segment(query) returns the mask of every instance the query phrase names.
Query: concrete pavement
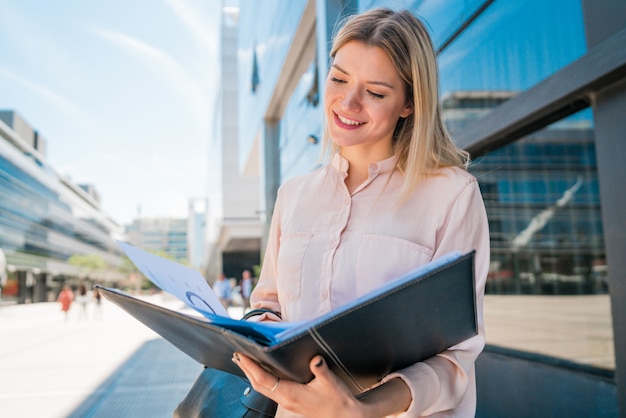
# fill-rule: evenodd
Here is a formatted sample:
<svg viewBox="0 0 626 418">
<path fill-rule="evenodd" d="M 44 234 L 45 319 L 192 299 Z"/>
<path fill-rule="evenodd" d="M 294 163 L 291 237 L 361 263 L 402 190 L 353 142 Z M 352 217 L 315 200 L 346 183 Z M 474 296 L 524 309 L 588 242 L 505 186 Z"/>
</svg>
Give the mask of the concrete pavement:
<svg viewBox="0 0 626 418">
<path fill-rule="evenodd" d="M 96 314 L 94 305 L 89 306 L 87 318 L 79 318 L 78 304 L 73 305 L 66 321 L 57 302 L 4 306 L 0 306 L 0 418 L 79 417 L 171 417 L 173 410 L 185 394 L 201 370 L 201 366 L 164 340 L 145 326 L 110 302 L 103 300 L 100 318 Z M 153 302 L 177 309 L 182 308 L 181 303 L 168 295 L 149 296 Z"/>
</svg>

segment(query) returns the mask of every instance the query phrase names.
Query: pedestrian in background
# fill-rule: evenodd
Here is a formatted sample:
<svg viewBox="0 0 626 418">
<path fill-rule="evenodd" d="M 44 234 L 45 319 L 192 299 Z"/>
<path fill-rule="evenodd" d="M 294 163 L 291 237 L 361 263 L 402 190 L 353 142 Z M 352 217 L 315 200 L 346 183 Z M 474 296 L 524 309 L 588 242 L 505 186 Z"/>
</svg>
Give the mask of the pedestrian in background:
<svg viewBox="0 0 626 418">
<path fill-rule="evenodd" d="M 65 284 L 63 288 L 58 297 L 57 300 L 61 305 L 61 309 L 64 313 L 64 317 L 66 321 L 69 319 L 69 311 L 71 307 L 72 303 L 74 299 L 74 294 L 69 284 Z"/>
<path fill-rule="evenodd" d="M 243 301 L 243 305 L 244 313 L 250 308 L 250 297 L 252 290 L 253 285 L 252 280 L 252 276 L 250 270 L 245 269 L 242 273 L 241 292 Z"/>
<path fill-rule="evenodd" d="M 102 319 L 102 296 L 99 291 L 97 287 L 94 287 L 92 291 L 92 297 L 94 301 L 95 305 L 94 312 L 94 319 Z"/>
<path fill-rule="evenodd" d="M 212 289 L 226 310 L 230 306 L 231 294 L 231 287 L 230 283 L 226 278 L 222 272 L 214 283 Z"/>
<path fill-rule="evenodd" d="M 79 306 L 78 320 L 88 319 L 88 315 L 87 308 L 89 302 L 91 298 L 86 286 L 84 284 L 80 284 L 78 290 L 78 294 L 76 297 L 76 301 Z"/>
</svg>

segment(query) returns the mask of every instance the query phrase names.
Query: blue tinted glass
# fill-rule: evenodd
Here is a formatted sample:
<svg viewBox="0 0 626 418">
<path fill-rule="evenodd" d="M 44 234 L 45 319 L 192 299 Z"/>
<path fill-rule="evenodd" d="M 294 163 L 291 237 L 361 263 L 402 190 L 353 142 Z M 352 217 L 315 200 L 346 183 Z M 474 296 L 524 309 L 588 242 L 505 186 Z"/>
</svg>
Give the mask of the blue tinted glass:
<svg viewBox="0 0 626 418">
<path fill-rule="evenodd" d="M 495 1 L 480 14 L 439 56 L 442 95 L 452 92 L 472 90 L 487 91 L 496 91 L 500 90 L 515 92 L 529 88 L 583 55 L 586 51 L 581 7 L 579 2 L 563 1 L 523 0 L 525 1 Z"/>
<path fill-rule="evenodd" d="M 359 4 L 359 10 L 362 11 L 379 7 L 385 7 L 397 10 L 404 9 L 412 11 L 413 13 L 423 19 L 430 31 L 436 48 L 442 44 L 471 16 L 487 1 L 483 0 L 396 0 L 392 1 L 386 0 L 361 0 Z"/>
<path fill-rule="evenodd" d="M 281 120 L 280 133 L 281 163 L 281 177 L 282 181 L 294 176 L 311 171 L 317 162 L 321 144 L 317 141 L 322 139 L 322 109 L 320 97 L 322 87 L 317 80 L 317 67 L 314 61 L 301 78 L 292 96 Z"/>
<path fill-rule="evenodd" d="M 587 109 L 476 159 L 469 170 L 478 178 L 489 220 L 491 244 L 491 265 L 486 287 L 485 320 L 489 344 L 536 352 L 604 368 L 615 369 L 615 362 L 602 219 L 596 161 L 594 130 L 591 110 Z"/>
<path fill-rule="evenodd" d="M 492 260 L 503 269 L 511 272 L 510 282 L 502 280 L 489 287 L 489 291 L 499 293 L 572 293 L 576 294 L 603 293 L 607 292 L 606 283 L 594 280 L 592 267 L 604 258 L 603 233 L 601 223 L 600 200 L 595 158 L 595 148 L 590 109 L 588 109 L 478 158 L 472 164 L 471 171 L 479 179 L 492 227 Z M 560 274 L 565 282 L 558 286 L 536 280 L 532 282 L 520 281 L 520 277 L 529 274 Z M 557 256 L 561 259 L 571 260 L 555 270 L 539 270 L 532 260 Z M 588 124 L 581 122 L 586 116 Z"/>
<path fill-rule="evenodd" d="M 244 156 L 249 154 L 254 139 L 262 128 L 261 122 L 276 85 L 285 80 L 278 80 L 284 61 L 306 5 L 306 0 L 291 0 L 287 2 L 280 0 L 265 0 L 261 2 L 254 0 L 241 0 L 238 28 L 238 53 L 237 62 L 240 81 L 238 94 L 239 98 L 239 105 L 238 114 L 245 115 L 244 122 L 239 124 L 239 134 L 241 151 L 240 155 Z M 243 160 L 239 162 L 243 165 Z"/>
</svg>

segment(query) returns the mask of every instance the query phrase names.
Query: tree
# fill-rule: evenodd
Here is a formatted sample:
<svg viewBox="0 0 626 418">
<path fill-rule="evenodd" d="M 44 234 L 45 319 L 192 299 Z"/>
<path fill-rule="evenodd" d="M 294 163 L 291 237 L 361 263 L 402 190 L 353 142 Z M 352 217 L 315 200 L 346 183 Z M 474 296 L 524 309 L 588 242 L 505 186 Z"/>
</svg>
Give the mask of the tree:
<svg viewBox="0 0 626 418">
<path fill-rule="evenodd" d="M 106 269 L 106 264 L 104 260 L 101 256 L 93 254 L 73 254 L 68 260 L 69 264 L 87 272 L 87 273 L 91 273 L 104 270 Z"/>
<path fill-rule="evenodd" d="M 158 287 L 155 285 L 142 274 L 133 263 L 126 255 L 125 255 L 122 267 L 120 269 L 121 272 L 127 273 L 130 277 L 134 277 L 134 289 L 137 293 L 141 290 L 150 290 Z M 147 251 L 162 258 L 181 263 L 182 264 L 187 264 L 186 260 L 182 261 L 174 259 L 171 255 L 164 251 L 160 250 L 155 250 L 151 249 Z"/>
</svg>

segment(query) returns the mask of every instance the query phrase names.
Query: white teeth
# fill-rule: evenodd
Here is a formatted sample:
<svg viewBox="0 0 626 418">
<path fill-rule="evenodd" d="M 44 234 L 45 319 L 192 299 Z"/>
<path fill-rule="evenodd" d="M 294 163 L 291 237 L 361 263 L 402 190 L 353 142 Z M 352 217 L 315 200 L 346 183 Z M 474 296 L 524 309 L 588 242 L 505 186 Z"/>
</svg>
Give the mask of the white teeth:
<svg viewBox="0 0 626 418">
<path fill-rule="evenodd" d="M 364 124 L 361 122 L 356 121 L 349 119 L 347 119 L 341 116 L 342 115 L 337 115 L 340 121 L 345 124 L 354 126 Z"/>
</svg>

